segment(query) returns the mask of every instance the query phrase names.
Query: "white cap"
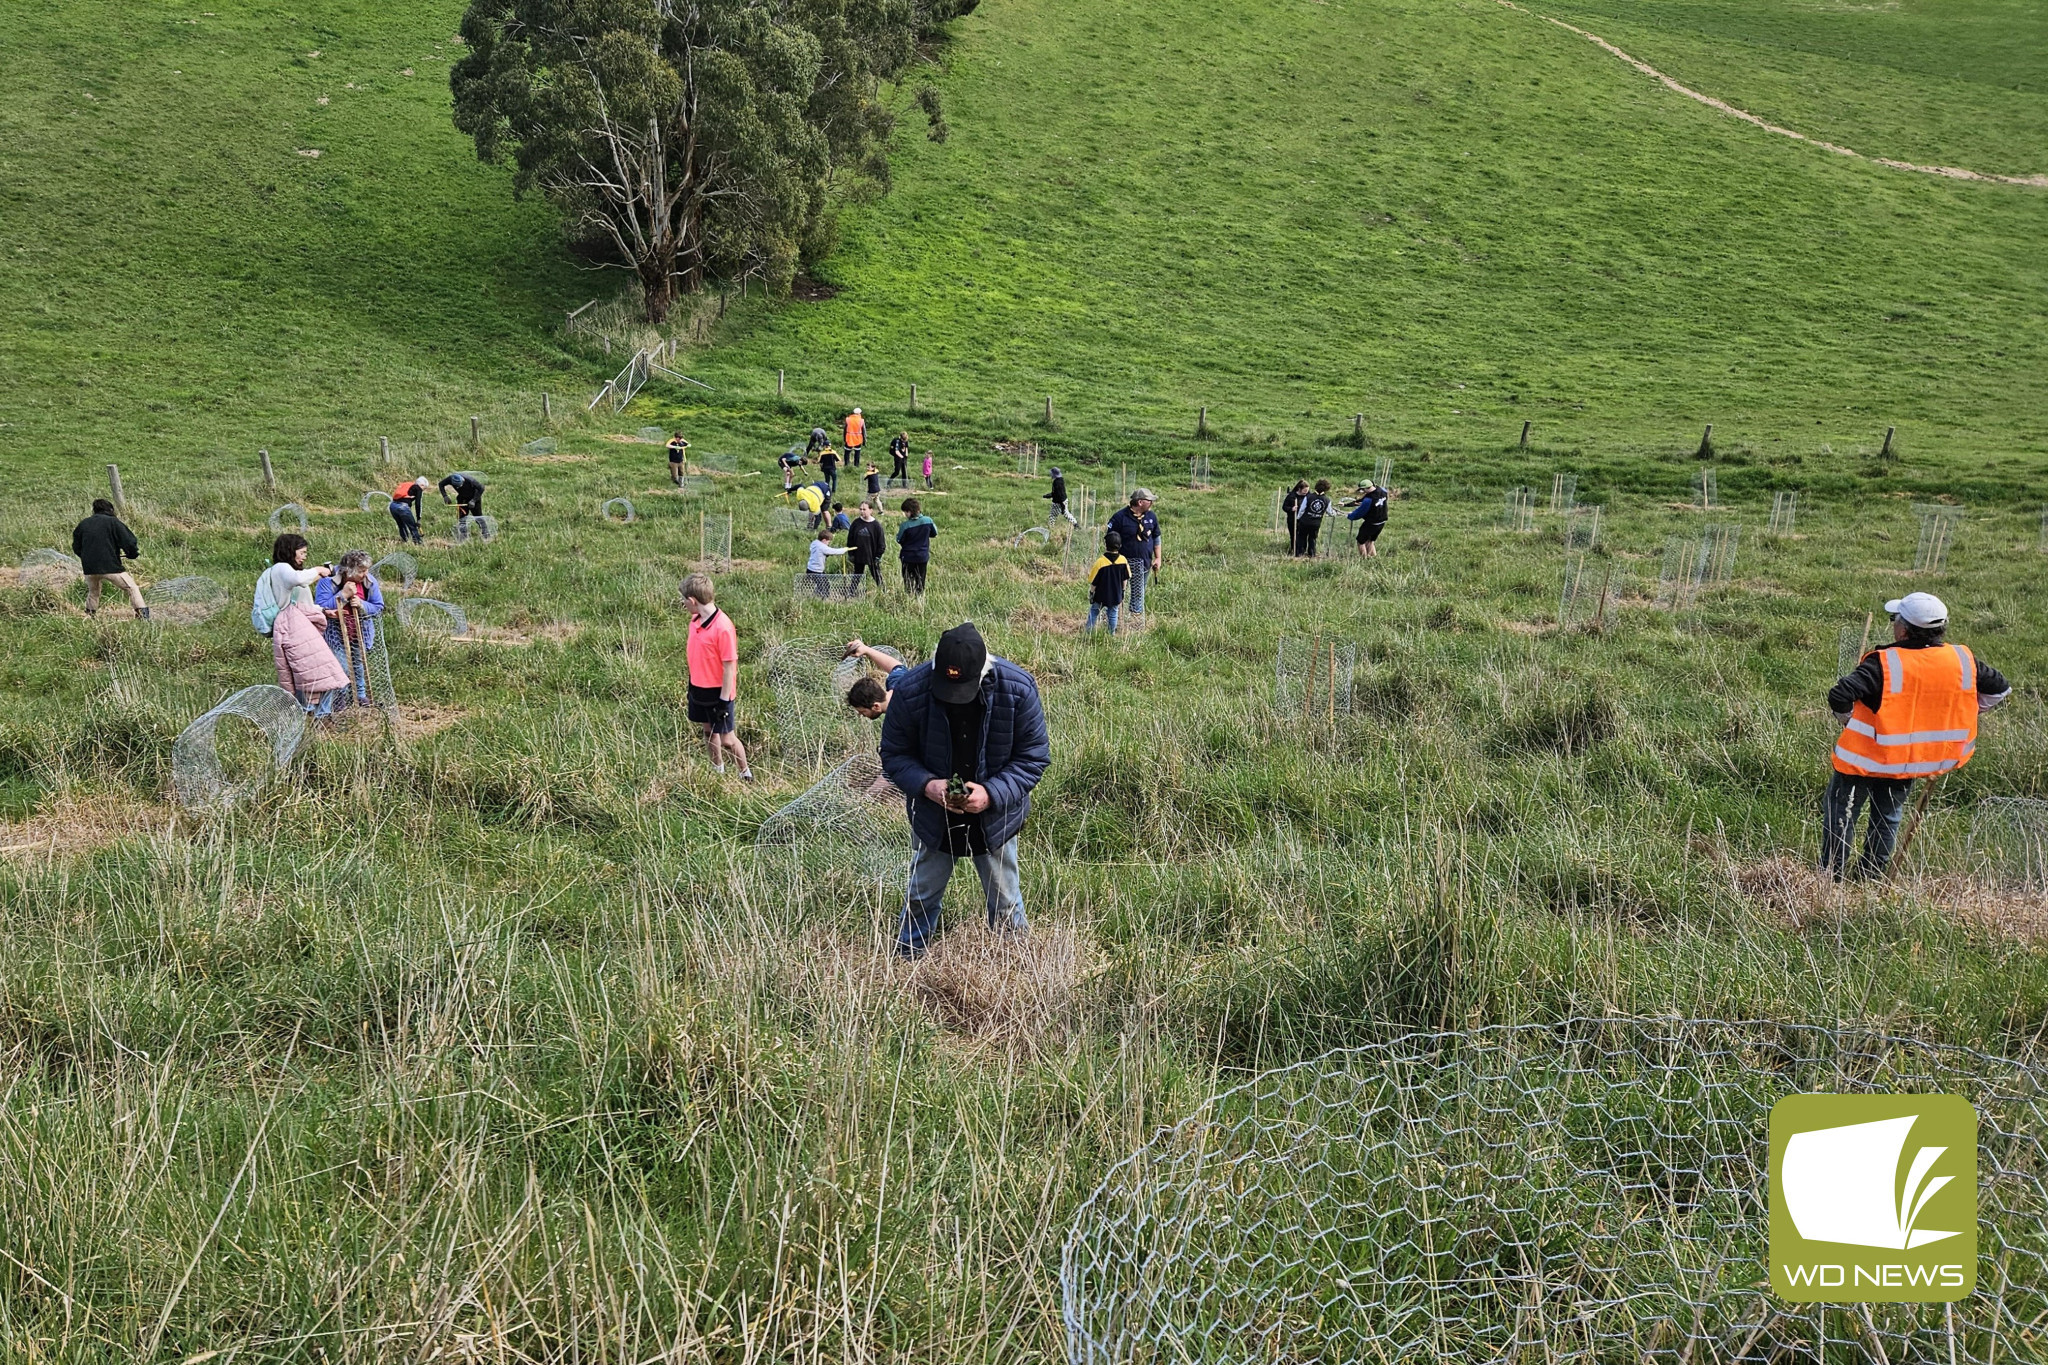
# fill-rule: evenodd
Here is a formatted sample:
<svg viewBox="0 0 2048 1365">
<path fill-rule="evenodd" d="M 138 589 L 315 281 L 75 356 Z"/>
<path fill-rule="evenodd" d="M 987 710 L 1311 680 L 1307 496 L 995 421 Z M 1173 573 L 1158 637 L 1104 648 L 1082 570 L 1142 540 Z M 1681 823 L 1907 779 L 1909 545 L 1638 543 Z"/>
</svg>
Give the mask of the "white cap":
<svg viewBox="0 0 2048 1365">
<path fill-rule="evenodd" d="M 1905 621 L 1908 625 L 1923 628 L 1945 627 L 1949 612 L 1941 599 L 1925 592 L 1913 592 L 1900 599 L 1890 600 L 1884 604 L 1887 613 Z"/>
<path fill-rule="evenodd" d="M 859 407 L 855 407 L 852 412 L 856 415 L 861 415 L 863 410 Z"/>
</svg>

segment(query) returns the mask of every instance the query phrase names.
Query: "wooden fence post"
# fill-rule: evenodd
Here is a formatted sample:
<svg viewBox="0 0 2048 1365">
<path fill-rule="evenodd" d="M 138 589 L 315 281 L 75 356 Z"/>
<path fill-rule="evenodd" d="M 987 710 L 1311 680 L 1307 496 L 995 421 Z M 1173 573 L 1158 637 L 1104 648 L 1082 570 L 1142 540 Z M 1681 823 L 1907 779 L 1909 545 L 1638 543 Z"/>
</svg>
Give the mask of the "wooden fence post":
<svg viewBox="0 0 2048 1365">
<path fill-rule="evenodd" d="M 544 391 L 541 397 L 541 403 L 544 422 L 551 422 L 552 418 L 550 395 Z"/>
<path fill-rule="evenodd" d="M 390 443 L 387 436 L 379 436 L 380 462 L 388 464 L 390 460 Z"/>
<path fill-rule="evenodd" d="M 778 368 L 777 375 L 777 393 L 778 399 L 782 399 L 785 395 L 785 371 Z"/>
<path fill-rule="evenodd" d="M 1713 429 L 1713 424 L 1708 422 L 1705 426 L 1699 448 L 1697 453 L 1700 458 L 1704 458 L 1711 454 L 1712 446 L 1711 440 Z"/>
<path fill-rule="evenodd" d="M 1209 431 L 1206 416 L 1207 409 L 1205 405 L 1198 408 L 1198 425 L 1196 435 L 1198 439 L 1207 438 Z"/>
<path fill-rule="evenodd" d="M 1354 431 L 1353 435 L 1354 443 L 1358 448 L 1363 448 L 1365 439 L 1364 413 L 1354 413 Z"/>
<path fill-rule="evenodd" d="M 1880 453 L 1880 458 L 1888 459 L 1891 455 L 1891 450 L 1896 430 L 1896 426 L 1888 426 L 1882 449 Z"/>
<path fill-rule="evenodd" d="M 476 451 L 480 446 L 480 416 L 472 415 L 470 419 L 471 435 L 471 450 Z"/>
<path fill-rule="evenodd" d="M 126 511 L 124 491 L 118 466 L 110 463 L 106 466 L 112 498 L 118 511 Z"/>
<path fill-rule="evenodd" d="M 1526 448 L 1532 424 L 1531 420 L 1525 420 L 1521 432 L 1519 444 L 1521 448 Z"/>
<path fill-rule="evenodd" d="M 918 401 L 918 385 L 913 382 L 910 386 L 910 411 L 917 411 Z"/>
<path fill-rule="evenodd" d="M 267 449 L 259 449 L 259 458 L 263 480 L 267 491 L 275 492 L 275 480 L 274 471 L 270 454 Z"/>
<path fill-rule="evenodd" d="M 1054 415 L 1053 400 L 1051 396 L 1047 395 L 1044 400 L 1044 422 L 1049 428 L 1054 422 Z"/>
</svg>

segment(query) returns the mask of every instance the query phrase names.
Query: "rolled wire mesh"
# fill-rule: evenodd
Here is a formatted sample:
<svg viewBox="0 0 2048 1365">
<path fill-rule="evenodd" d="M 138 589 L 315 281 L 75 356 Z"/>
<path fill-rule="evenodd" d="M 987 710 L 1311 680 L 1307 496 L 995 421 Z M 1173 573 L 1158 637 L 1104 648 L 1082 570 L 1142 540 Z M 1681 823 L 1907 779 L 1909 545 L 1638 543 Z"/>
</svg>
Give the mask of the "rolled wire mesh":
<svg viewBox="0 0 2048 1365">
<path fill-rule="evenodd" d="M 519 449 L 521 454 L 528 455 L 550 454 L 555 452 L 557 448 L 557 442 L 555 438 L 549 437 L 541 437 L 524 443 Z"/>
<path fill-rule="evenodd" d="M 1018 547 L 1028 538 L 1036 536 L 1040 544 L 1048 544 L 1050 540 L 1050 532 L 1047 527 L 1035 526 L 1019 532 L 1010 539 L 1009 543 L 1012 548 Z"/>
<path fill-rule="evenodd" d="M 25 553 L 19 565 L 19 576 L 25 581 L 47 587 L 62 588 L 82 573 L 81 560 L 61 550 L 39 547 Z"/>
<path fill-rule="evenodd" d="M 285 690 L 269 684 L 246 688 L 229 696 L 190 723 L 174 742 L 172 754 L 172 793 L 180 805 L 193 810 L 225 809 L 255 793 L 290 762 L 306 730 L 306 712 L 297 699 Z M 262 732 L 266 750 L 263 761 L 253 773 L 227 772 L 221 760 L 218 729 L 224 720 L 232 726 L 247 722 Z"/>
<path fill-rule="evenodd" d="M 274 534 L 282 534 L 288 531 L 295 531 L 302 534 L 306 531 L 309 523 L 306 509 L 297 503 L 287 503 L 273 510 L 268 517 L 268 529 Z"/>
<path fill-rule="evenodd" d="M 1980 800 L 1973 814 L 1967 848 L 1967 862 L 1973 874 L 2006 889 L 2038 894 L 2048 893 L 2048 800 L 1996 797 Z"/>
<path fill-rule="evenodd" d="M 1063 1250 L 1061 1282 L 1069 1362 L 1512 1362 L 1516 1365 L 1772 1365 L 1826 1361 L 1921 1365 L 2040 1361 L 2048 1298 L 2048 1067 L 1859 1030 L 1753 1023 L 1612 1018 L 1410 1035 L 1382 1045 L 1344 1050 L 1267 1074 L 1215 1098 L 1117 1165 L 1083 1205 Z M 1979 1112 L 1980 1252 L 1977 1293 L 1955 1304 L 1820 1305 L 1780 1302 L 1767 1281 L 1769 1110 L 1785 1094 L 1804 1093 L 1960 1093 Z"/>
<path fill-rule="evenodd" d="M 153 619 L 175 624 L 188 624 L 209 619 L 226 605 L 228 597 L 225 587 L 213 578 L 202 576 L 179 576 L 154 585 L 148 591 Z"/>
<path fill-rule="evenodd" d="M 458 518 L 454 531 L 454 538 L 457 543 L 468 543 L 472 541 L 487 542 L 495 539 L 498 533 L 498 521 L 493 517 L 484 514 Z"/>
<path fill-rule="evenodd" d="M 1866 653 L 1871 642 L 1870 625 L 1844 625 L 1838 632 L 1837 676 L 1846 676 L 1858 666 Z"/>
<path fill-rule="evenodd" d="M 757 859 L 792 869 L 808 879 L 842 870 L 864 879 L 900 873 L 908 864 L 910 840 L 902 793 L 885 779 L 877 754 L 870 747 L 850 755 L 797 798 L 772 814 L 761 826 L 755 841 Z"/>
<path fill-rule="evenodd" d="M 388 722 L 395 722 L 400 716 L 392 679 L 388 648 L 388 631 L 372 624 L 367 634 L 367 644 L 361 637 L 345 640 L 345 651 L 348 657 L 347 671 L 352 681 L 345 693 L 344 705 L 375 706 Z"/>
<path fill-rule="evenodd" d="M 854 679 L 847 676 L 845 686 L 836 685 L 846 661 L 844 641 L 817 637 L 795 637 L 771 647 L 766 661 L 775 707 L 775 725 L 781 745 L 791 756 L 806 756 L 815 761 L 834 760 L 852 748 L 874 748 L 874 726 L 845 705 L 845 690 Z"/>
<path fill-rule="evenodd" d="M 792 589 L 794 598 L 799 601 L 842 601 L 858 599 L 862 594 L 865 575 L 828 572 L 812 573 L 804 570 L 794 576 Z"/>
<path fill-rule="evenodd" d="M 359 511 L 368 512 L 387 509 L 391 500 L 390 493 L 381 490 L 369 489 L 362 492 L 359 501 Z"/>
<path fill-rule="evenodd" d="M 417 561 L 409 554 L 398 550 L 378 560 L 372 567 L 372 572 L 382 583 L 396 579 L 403 588 L 409 590 L 416 584 L 418 575 Z"/>
<path fill-rule="evenodd" d="M 399 624 L 406 628 L 429 634 L 463 635 L 468 633 L 469 625 L 464 610 L 453 604 L 430 598 L 404 598 L 397 603 L 395 611 Z"/>
<path fill-rule="evenodd" d="M 630 523 L 636 519 L 634 506 L 628 498 L 618 497 L 604 502 L 600 511 L 606 520 Z"/>
</svg>

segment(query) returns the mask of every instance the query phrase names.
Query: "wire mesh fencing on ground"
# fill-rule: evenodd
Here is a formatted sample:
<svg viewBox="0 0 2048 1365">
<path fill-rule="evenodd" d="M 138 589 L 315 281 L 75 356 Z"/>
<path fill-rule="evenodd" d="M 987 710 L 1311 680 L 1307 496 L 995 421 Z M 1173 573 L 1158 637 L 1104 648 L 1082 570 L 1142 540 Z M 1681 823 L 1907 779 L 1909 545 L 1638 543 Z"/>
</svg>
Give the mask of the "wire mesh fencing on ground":
<svg viewBox="0 0 2048 1365">
<path fill-rule="evenodd" d="M 454 540 L 460 544 L 488 542 L 497 538 L 499 528 L 497 519 L 486 514 L 458 518 L 454 530 Z"/>
<path fill-rule="evenodd" d="M 191 810 L 221 810 L 253 795 L 289 764 L 306 730 L 306 713 L 300 702 L 284 689 L 265 684 L 244 689 L 229 696 L 190 723 L 174 742 L 172 753 L 172 792 L 180 805 Z"/>
<path fill-rule="evenodd" d="M 605 500 L 601 508 L 601 514 L 605 520 L 626 523 L 632 523 L 636 518 L 635 510 L 631 501 L 623 496 Z"/>
<path fill-rule="evenodd" d="M 269 515 L 268 528 L 273 535 L 283 534 L 290 530 L 304 535 L 309 525 L 307 510 L 297 503 L 288 503 L 274 509 Z"/>
<path fill-rule="evenodd" d="M 2048 801 L 2027 798 L 1997 797 L 1980 799 L 1973 814 L 1965 859 L 1972 875 L 2006 890 L 2048 895 Z"/>
<path fill-rule="evenodd" d="M 469 632 L 469 623 L 463 609 L 453 604 L 430 598 L 403 598 L 396 604 L 395 612 L 399 625 L 426 634 L 465 635 Z"/>
<path fill-rule="evenodd" d="M 209 619 L 227 605 L 228 597 L 225 587 L 216 580 L 206 576 L 188 575 L 173 578 L 154 585 L 147 592 L 153 619 L 170 624 L 192 624 Z"/>
<path fill-rule="evenodd" d="M 779 642 L 769 650 L 766 661 L 775 710 L 775 727 L 780 747 L 787 756 L 815 763 L 835 762 L 848 751 L 859 748 L 874 749 L 877 736 L 874 724 L 853 712 L 845 703 L 846 690 L 861 673 L 857 661 L 848 662 L 843 638 L 797 637 Z"/>
<path fill-rule="evenodd" d="M 1275 1070 L 1215 1098 L 1117 1165 L 1083 1205 L 1064 1248 L 1061 1282 L 1069 1361 L 1076 1365 L 1169 1362 L 1512 1362 L 1516 1365 L 1818 1365 L 1972 1365 L 2041 1360 L 2048 1296 L 2048 1067 L 1844 1027 L 1614 1018 L 1412 1035 Z M 1780 1301 L 1767 1281 L 1769 1113 L 1780 1097 L 1805 1093 L 1959 1093 L 1979 1114 L 1979 1264 L 1977 1293 L 1955 1304 L 1818 1305 Z"/>
<path fill-rule="evenodd" d="M 39 548 L 27 551 L 19 563 L 19 575 L 23 581 L 49 588 L 62 589 L 82 574 L 82 562 L 65 551 L 49 548 Z"/>
<path fill-rule="evenodd" d="M 791 871 L 805 881 L 845 873 L 864 880 L 901 874 L 909 862 L 910 840 L 902 793 L 885 779 L 877 754 L 870 747 L 850 755 L 798 797 L 764 820 L 755 840 L 756 856 L 762 863 Z"/>
<path fill-rule="evenodd" d="M 403 589 L 409 590 L 416 584 L 418 576 L 418 562 L 407 552 L 395 551 L 374 562 L 371 572 L 382 583 L 387 583 L 395 579 Z"/>
</svg>

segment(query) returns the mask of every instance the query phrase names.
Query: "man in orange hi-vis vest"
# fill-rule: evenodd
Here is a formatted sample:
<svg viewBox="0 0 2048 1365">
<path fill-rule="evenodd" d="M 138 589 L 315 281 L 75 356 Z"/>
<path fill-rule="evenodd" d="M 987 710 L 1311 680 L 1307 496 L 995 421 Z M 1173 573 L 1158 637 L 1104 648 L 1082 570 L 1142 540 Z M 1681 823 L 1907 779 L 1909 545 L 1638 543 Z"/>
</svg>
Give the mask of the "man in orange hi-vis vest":
<svg viewBox="0 0 2048 1365">
<path fill-rule="evenodd" d="M 844 445 L 847 465 L 854 465 L 860 460 L 865 442 L 865 420 L 860 407 L 855 407 L 844 421 Z"/>
<path fill-rule="evenodd" d="M 1928 593 L 1916 592 L 1884 604 L 1892 619 L 1893 644 L 1868 652 L 1851 673 L 1839 679 L 1828 695 L 1829 708 L 1843 727 L 1833 749 L 1833 774 L 1823 801 L 1822 869 L 1840 881 L 1846 873 L 1862 880 L 1882 877 L 1891 858 L 1907 794 L 1914 779 L 1948 772 L 1968 762 L 1974 751 L 1980 714 L 2008 700 L 2011 687 L 1997 670 L 1976 660 L 1969 648 L 1945 641 L 1948 612 L 1942 600 Z M 1860 860 L 1852 871 L 1848 866 L 1855 825 L 1866 801 L 1872 813 Z"/>
</svg>

